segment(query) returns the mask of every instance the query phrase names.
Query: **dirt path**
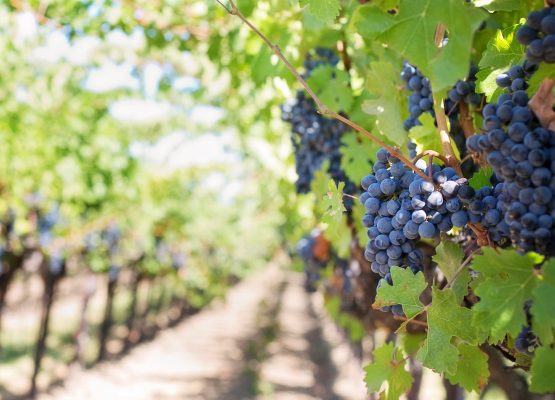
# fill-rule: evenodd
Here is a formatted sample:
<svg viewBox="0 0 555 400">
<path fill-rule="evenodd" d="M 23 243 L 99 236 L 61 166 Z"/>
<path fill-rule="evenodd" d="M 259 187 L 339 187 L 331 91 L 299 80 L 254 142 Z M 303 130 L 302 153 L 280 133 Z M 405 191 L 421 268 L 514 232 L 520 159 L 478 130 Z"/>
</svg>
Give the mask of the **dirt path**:
<svg viewBox="0 0 555 400">
<path fill-rule="evenodd" d="M 322 298 L 319 293 L 309 295 L 304 291 L 302 275 L 287 273 L 287 282 L 278 316 L 279 332 L 277 339 L 269 346 L 270 356 L 263 365 L 261 371 L 261 381 L 267 386 L 270 393 L 262 398 L 269 400 L 304 400 L 314 399 L 335 400 L 343 399 L 356 400 L 366 398 L 363 382 L 362 369 L 359 362 L 334 325 L 324 313 Z"/>
<path fill-rule="evenodd" d="M 104 363 L 89 371 L 80 371 L 73 373 L 63 386 L 41 395 L 38 399 L 81 399 L 139 400 L 200 399 L 204 400 L 283 399 L 364 399 L 364 390 L 359 377 L 344 373 L 347 365 L 356 366 L 356 360 L 348 357 L 338 340 L 337 333 L 328 321 L 319 317 L 317 302 L 302 290 L 302 276 L 284 272 L 278 266 L 271 265 L 230 290 L 226 302 L 218 303 L 174 327 L 163 332 L 152 342 L 141 345 L 121 360 Z"/>
</svg>

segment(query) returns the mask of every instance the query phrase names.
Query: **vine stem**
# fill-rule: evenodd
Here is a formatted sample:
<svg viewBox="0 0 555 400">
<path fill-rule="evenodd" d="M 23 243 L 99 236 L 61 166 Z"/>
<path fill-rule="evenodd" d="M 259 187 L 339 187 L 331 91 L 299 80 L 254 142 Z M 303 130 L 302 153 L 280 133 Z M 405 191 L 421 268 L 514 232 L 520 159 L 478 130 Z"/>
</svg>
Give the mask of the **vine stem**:
<svg viewBox="0 0 555 400">
<path fill-rule="evenodd" d="M 447 124 L 447 118 L 445 112 L 444 104 L 443 100 L 437 98 L 436 94 L 434 94 L 434 109 L 440 137 L 443 152 L 449 166 L 455 169 L 455 170 L 459 176 L 463 176 L 459 163 L 455 155 L 449 135 L 448 131 L 449 131 Z"/>
<path fill-rule="evenodd" d="M 412 162 L 416 163 L 415 162 L 427 155 L 433 157 L 437 158 L 446 164 L 448 164 L 448 160 L 443 156 L 435 151 L 431 150 L 426 150 L 418 155 L 414 158 L 413 158 Z"/>
<path fill-rule="evenodd" d="M 346 193 L 342 193 L 343 195 L 343 196 L 351 198 L 357 200 L 359 200 L 359 197 L 354 196 Z"/>
<path fill-rule="evenodd" d="M 470 253 L 455 272 L 452 278 L 443 289 L 447 289 L 451 287 L 464 268 L 470 263 L 474 255 L 480 251 L 482 250 L 479 248 L 474 251 Z"/>
<path fill-rule="evenodd" d="M 465 138 L 469 138 L 470 136 L 474 135 L 474 128 L 473 119 L 470 113 L 469 106 L 465 101 L 461 101 L 459 104 L 460 113 L 459 120 L 463 130 Z"/>
<path fill-rule="evenodd" d="M 428 324 L 426 322 L 414 319 L 408 319 L 407 317 L 399 316 L 394 316 L 394 319 L 397 320 L 403 321 L 427 328 L 428 328 Z"/>
<path fill-rule="evenodd" d="M 282 52 L 279 47 L 273 43 L 240 12 L 233 0 L 228 0 L 230 8 L 226 7 L 221 0 L 215 0 L 230 14 L 236 16 L 266 44 L 280 60 L 284 63 L 286 67 L 295 77 L 315 103 L 320 114 L 328 116 L 338 120 L 366 137 L 385 149 L 388 153 L 402 162 L 425 180 L 431 181 L 431 179 L 397 149 L 387 144 L 373 135 L 367 130 L 338 113 L 331 110 L 324 104 L 310 87 L 303 77 L 299 74 Z"/>
</svg>

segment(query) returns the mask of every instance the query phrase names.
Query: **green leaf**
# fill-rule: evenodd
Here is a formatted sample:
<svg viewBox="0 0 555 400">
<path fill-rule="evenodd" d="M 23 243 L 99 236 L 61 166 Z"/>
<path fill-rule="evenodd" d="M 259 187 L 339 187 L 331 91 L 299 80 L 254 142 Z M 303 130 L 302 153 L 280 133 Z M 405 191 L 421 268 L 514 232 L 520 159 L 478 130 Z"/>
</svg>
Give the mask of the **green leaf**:
<svg viewBox="0 0 555 400">
<path fill-rule="evenodd" d="M 519 10 L 521 5 L 521 0 L 474 0 L 473 4 L 477 7 L 483 7 L 487 10 L 491 12 L 500 11 L 510 11 Z"/>
<path fill-rule="evenodd" d="M 323 213 L 322 220 L 327 226 L 324 232 L 326 238 L 330 241 L 334 243 L 335 250 L 340 257 L 348 257 L 350 241 L 351 237 L 349 228 L 347 224 L 344 204 L 343 201 L 343 190 L 345 186 L 345 182 L 339 182 L 338 186 L 331 178 L 327 183 L 328 189 L 322 197 L 322 201 L 318 203 L 319 210 Z"/>
<path fill-rule="evenodd" d="M 400 5 L 400 11 L 395 20 L 395 24 L 380 36 L 383 42 L 403 55 L 411 63 L 415 65 L 430 79 L 434 92 L 439 92 L 449 88 L 459 79 L 465 78 L 468 72 L 473 36 L 475 31 L 486 17 L 487 13 L 480 9 L 465 5 L 463 1 L 457 0 L 401 0 Z M 445 25 L 450 40 L 444 47 L 438 48 L 434 42 L 435 32 L 439 24 Z"/>
<path fill-rule="evenodd" d="M 432 304 L 427 308 L 428 322 L 428 336 L 423 346 L 417 354 L 417 359 L 421 361 L 425 366 L 434 370 L 439 373 L 443 373 L 456 374 L 459 357 L 459 350 L 451 343 L 451 339 L 455 337 L 469 344 L 476 345 L 483 341 L 483 333 L 478 329 L 472 329 L 472 311 L 459 305 L 453 289 L 440 290 L 434 286 L 432 289 Z"/>
<path fill-rule="evenodd" d="M 486 68 L 497 69 L 502 68 L 506 70 L 512 65 L 518 63 L 523 57 L 523 53 L 524 47 L 516 39 L 516 31 L 521 25 L 515 25 L 500 31 L 502 30 L 497 30 L 495 37 L 490 40 L 479 62 L 479 66 L 481 69 Z"/>
<path fill-rule="evenodd" d="M 332 110 L 337 112 L 350 110 L 354 100 L 352 92 L 349 86 L 350 79 L 348 73 L 329 65 L 324 65 L 313 70 L 310 77 L 307 81 L 309 85 L 315 92 L 323 103 Z"/>
<path fill-rule="evenodd" d="M 451 282 L 462 263 L 464 258 L 464 253 L 461 247 L 455 243 L 450 241 L 444 241 L 437 246 L 436 253 L 432 258 L 433 261 L 438 264 L 438 266 L 447 279 L 448 282 Z M 470 281 L 470 274 L 467 268 L 464 268 L 456 278 L 455 282 L 451 284 L 457 299 L 459 305 L 468 291 L 468 284 Z"/>
<path fill-rule="evenodd" d="M 388 387 L 385 390 L 385 399 L 390 400 L 398 400 L 402 394 L 409 390 L 412 386 L 413 378 L 410 373 L 405 370 L 406 360 L 404 360 L 400 351 L 394 348 L 393 343 L 388 343 L 374 350 L 372 354 L 373 362 L 365 367 L 365 382 L 369 393 L 378 392 L 386 382 Z"/>
<path fill-rule="evenodd" d="M 543 5 L 542 0 L 474 0 L 473 4 L 478 7 L 482 7 L 490 12 L 503 11 L 520 11 L 520 15 L 525 15 L 529 10 L 540 9 Z"/>
<path fill-rule="evenodd" d="M 488 101 L 494 101 L 503 91 L 497 86 L 495 80 L 499 74 L 508 70 L 511 66 L 520 62 L 523 57 L 524 48 L 516 39 L 516 31 L 520 25 L 515 25 L 503 30 L 498 30 L 495 36 L 489 42 L 479 62 L 480 71 L 477 74 L 476 88 L 478 93 L 485 93 Z"/>
<path fill-rule="evenodd" d="M 264 82 L 267 78 L 275 73 L 274 68 L 271 61 L 271 52 L 268 47 L 263 44 L 257 53 L 251 65 L 252 77 L 253 81 L 258 85 Z"/>
<path fill-rule="evenodd" d="M 427 286 L 423 274 L 419 271 L 415 276 L 409 268 L 402 268 L 395 266 L 391 268 L 391 274 L 393 281 L 393 286 L 387 285 L 381 286 L 377 291 L 376 301 L 373 305 L 374 308 L 378 309 L 384 306 L 397 304 L 401 304 L 404 312 L 408 318 L 412 318 L 425 308 L 419 298 Z"/>
<path fill-rule="evenodd" d="M 324 22 L 329 24 L 334 22 L 339 13 L 341 7 L 339 0 L 301 0 L 300 2 L 301 6 L 308 4 L 308 11 L 317 18 Z"/>
<path fill-rule="evenodd" d="M 555 349 L 547 347 L 540 347 L 535 352 L 530 372 L 531 378 L 530 391 L 537 393 L 546 393 L 555 391 Z"/>
<path fill-rule="evenodd" d="M 351 233 L 347 223 L 347 218 L 344 214 L 340 221 L 340 222 L 329 224 L 324 232 L 324 236 L 331 242 L 333 242 L 334 249 L 337 255 L 342 258 L 349 258 L 350 254 Z M 326 222 L 326 218 L 324 218 L 322 222 Z"/>
<path fill-rule="evenodd" d="M 490 167 L 482 167 L 478 172 L 474 173 L 472 177 L 469 180 L 469 185 L 476 190 L 478 190 L 482 188 L 491 186 L 490 180 L 494 170 Z"/>
<path fill-rule="evenodd" d="M 428 150 L 432 150 L 442 154 L 443 150 L 440 137 L 438 131 L 438 129 L 435 125 L 435 120 L 428 112 L 419 117 L 420 124 L 411 128 L 408 135 L 418 146 L 419 151 Z M 457 158 L 460 159 L 460 154 L 457 146 L 453 146 L 454 153 Z"/>
<path fill-rule="evenodd" d="M 543 345 L 547 345 L 552 344 L 554 340 L 553 331 L 555 327 L 555 261 L 551 260 L 542 266 L 542 275 L 539 279 L 538 286 L 533 290 L 534 300 L 531 309 L 533 320 L 533 331 L 540 339 Z"/>
<path fill-rule="evenodd" d="M 325 160 L 322 164 L 321 168 L 314 173 L 314 177 L 311 183 L 311 192 L 315 194 L 319 199 L 323 198 L 327 193 L 329 186 L 330 177 L 328 173 L 329 165 L 329 160 Z M 326 208 L 320 210 L 324 213 L 326 210 Z"/>
<path fill-rule="evenodd" d="M 368 4 L 357 8 L 352 15 L 349 28 L 362 36 L 368 40 L 373 40 L 380 34 L 389 28 L 396 22 L 392 15 L 376 6 Z"/>
<path fill-rule="evenodd" d="M 524 303 L 531 298 L 536 282 L 534 271 L 534 265 L 541 261 L 541 257 L 535 254 L 520 255 L 514 250 L 496 250 L 489 248 L 483 248 L 483 255 L 476 256 L 473 261 L 473 269 L 484 276 L 484 280 L 476 286 L 475 293 L 481 300 L 472 307 L 475 312 L 474 326 L 488 330 L 491 343 L 496 343 L 504 339 L 506 334 L 511 334 L 514 338 L 526 323 L 526 318 L 524 310 Z"/>
<path fill-rule="evenodd" d="M 354 201 L 354 205 L 352 209 L 353 211 L 353 219 L 355 223 L 356 230 L 358 234 L 357 237 L 361 248 L 365 248 L 367 244 L 367 237 L 366 233 L 367 228 L 362 224 L 362 219 L 366 211 L 364 206 L 358 199 Z"/>
<path fill-rule="evenodd" d="M 417 351 L 422 345 L 426 337 L 426 333 L 405 333 L 398 336 L 400 340 L 403 351 L 406 355 L 410 355 L 416 353 Z"/>
<path fill-rule="evenodd" d="M 343 146 L 341 148 L 342 157 L 341 164 L 347 176 L 352 182 L 359 183 L 364 176 L 368 175 L 371 171 L 371 155 L 376 153 L 379 147 L 369 140 L 361 140 L 357 132 L 351 131 L 344 134 L 341 141 Z"/>
<path fill-rule="evenodd" d="M 372 98 L 364 101 L 362 105 L 363 111 L 376 117 L 375 127 L 386 140 L 401 146 L 407 141 L 407 134 L 404 129 L 402 116 L 406 107 L 406 94 L 401 90 L 403 83 L 400 77 L 399 71 L 392 68 L 390 63 L 385 61 L 378 61 L 370 64 L 366 81 L 366 89 L 370 93 Z"/>
<path fill-rule="evenodd" d="M 479 392 L 487 384 L 489 376 L 488 360 L 488 356 L 477 347 L 461 343 L 458 347 L 459 357 L 457 371 L 455 374 L 451 374 L 447 373 L 446 376 L 451 383 L 460 386 L 466 390 Z"/>
<path fill-rule="evenodd" d="M 530 79 L 529 83 L 529 87 L 527 89 L 527 93 L 531 98 L 537 91 L 542 82 L 547 78 L 551 78 L 551 79 L 555 78 L 555 68 L 551 65 L 545 63 L 541 63 L 539 69 L 534 73 Z"/>
<path fill-rule="evenodd" d="M 503 90 L 497 86 L 496 81 L 497 76 L 507 70 L 505 68 L 497 69 L 493 69 L 487 68 L 479 71 L 476 75 L 477 78 L 476 83 L 476 93 L 484 93 L 486 97 L 488 102 L 492 102 L 496 101 L 499 96 L 503 93 Z"/>
<path fill-rule="evenodd" d="M 328 183 L 328 192 L 324 197 L 325 217 L 324 222 L 329 223 L 327 224 L 341 223 L 343 218 L 343 214 L 346 210 L 343 203 L 343 191 L 345 187 L 345 182 L 340 182 L 336 186 L 336 184 L 331 178 Z"/>
</svg>

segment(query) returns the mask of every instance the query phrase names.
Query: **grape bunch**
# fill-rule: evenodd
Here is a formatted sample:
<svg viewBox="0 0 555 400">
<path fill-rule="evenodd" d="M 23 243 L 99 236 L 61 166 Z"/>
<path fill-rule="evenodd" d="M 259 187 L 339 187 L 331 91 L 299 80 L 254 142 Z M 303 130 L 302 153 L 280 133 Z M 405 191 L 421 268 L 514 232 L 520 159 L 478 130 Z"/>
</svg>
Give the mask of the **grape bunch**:
<svg viewBox="0 0 555 400">
<path fill-rule="evenodd" d="M 405 61 L 402 68 L 401 77 L 405 81 L 407 89 L 412 92 L 408 98 L 409 104 L 409 118 L 404 121 L 404 128 L 408 131 L 415 126 L 420 125 L 419 117 L 424 113 L 427 112 L 434 116 L 433 103 L 433 95 L 429 79 L 423 75 L 419 69 Z M 458 112 L 458 104 L 462 101 L 474 106 L 479 106 L 482 101 L 482 96 L 476 93 L 476 78 L 477 68 L 472 66 L 466 79 L 458 81 L 448 93 L 448 97 L 445 101 L 445 107 L 447 114 L 451 120 L 451 125 L 454 130 L 457 126 L 456 119 Z"/>
<path fill-rule="evenodd" d="M 294 149 L 296 170 L 298 176 L 296 187 L 298 193 L 308 193 L 316 171 L 320 170 L 326 161 L 329 163 L 328 171 L 335 182 L 346 182 L 344 192 L 352 195 L 356 193 L 356 185 L 347 178 L 341 166 L 341 138 L 348 128 L 342 123 L 336 120 L 327 118 L 318 113 L 316 105 L 312 99 L 305 95 L 304 91 L 299 91 L 294 101 L 285 103 L 282 107 L 282 119 L 292 125 L 292 141 Z M 336 55 L 330 49 L 316 49 L 316 57 L 310 55 L 305 62 L 306 71 L 303 75 L 306 79 L 315 68 L 324 65 L 336 66 L 339 60 Z M 345 205 L 349 210 L 352 205 L 352 199 L 346 199 Z"/>
<path fill-rule="evenodd" d="M 470 105 L 479 106 L 482 101 L 482 96 L 476 92 L 476 74 L 478 70 L 475 66 L 471 66 L 468 76 L 465 80 L 459 80 L 448 93 L 448 101 L 446 103 L 445 107 L 449 115 L 453 114 L 449 112 L 453 109 L 456 113 L 456 104 L 462 101 Z"/>
<path fill-rule="evenodd" d="M 383 277 L 379 284 L 393 284 L 390 272 L 392 265 L 410 269 L 415 273 L 423 269 L 423 254 L 418 248 L 418 240 L 423 239 L 438 239 L 441 233 L 446 233 L 454 227 L 464 228 L 472 224 L 479 224 L 490 229 L 491 240 L 500 241 L 508 236 L 509 227 L 503 220 L 498 200 L 505 186 L 500 182 L 494 188 L 486 187 L 476 190 L 469 185 L 467 180 L 459 176 L 453 168 L 440 166 L 436 164 L 427 165 L 423 160 L 418 160 L 415 165 L 432 179 L 424 179 L 384 149 L 380 149 L 377 154 L 377 161 L 374 165 L 373 173 L 363 178 L 361 184 L 365 192 L 359 197 L 366 210 L 362 221 L 367 230 L 369 241 L 365 250 L 365 257 L 371 264 L 371 270 Z M 396 307 L 394 313 L 399 315 Z"/>
<path fill-rule="evenodd" d="M 471 136 L 467 141 L 468 150 L 485 156 L 487 163 L 491 165 L 497 178 L 502 184 L 497 208 L 500 212 L 507 227 L 511 242 L 521 254 L 532 250 L 545 255 L 555 254 L 552 240 L 555 236 L 555 160 L 555 133 L 543 128 L 533 112 L 528 106 L 529 97 L 523 89 L 513 90 L 512 85 L 510 91 L 499 96 L 497 102 L 486 105 L 483 110 L 483 134 Z M 510 76 L 514 67 L 507 72 L 504 76 Z"/>
<path fill-rule="evenodd" d="M 551 6 L 540 10 L 532 11 L 528 16 L 526 24 L 519 28 L 516 35 L 518 41 L 522 44 L 526 46 L 526 58 L 533 64 L 538 64 L 542 61 L 549 64 L 555 63 L 555 7 Z"/>
<path fill-rule="evenodd" d="M 518 352 L 523 353 L 529 355 L 533 354 L 535 349 L 538 345 L 538 339 L 532 331 L 530 326 L 524 326 L 519 334 L 515 340 L 515 348 Z"/>
<path fill-rule="evenodd" d="M 117 223 L 111 223 L 106 229 L 102 231 L 102 240 L 105 242 L 110 255 L 114 255 L 117 251 L 120 240 L 121 233 Z"/>
<path fill-rule="evenodd" d="M 55 204 L 48 212 L 44 213 L 39 211 L 38 216 L 37 226 L 39 238 L 39 242 L 42 247 L 48 247 L 52 243 L 53 239 L 53 230 L 56 224 L 58 223 L 60 215 L 59 214 L 59 207 Z"/>
<path fill-rule="evenodd" d="M 518 65 L 512 66 L 508 71 L 504 72 L 497 76 L 496 81 L 497 86 L 506 89 L 508 93 L 513 93 L 517 91 L 521 91 L 527 89 L 528 85 L 526 81 L 537 69 L 537 65 L 531 64 L 525 61 L 522 66 Z"/>
<path fill-rule="evenodd" d="M 305 288 L 308 292 L 312 292 L 316 290 L 316 284 L 320 279 L 320 270 L 326 266 L 327 261 L 320 260 L 315 254 L 316 253 L 315 248 L 317 244 L 317 239 L 320 232 L 315 230 L 309 234 L 300 239 L 296 247 L 297 253 L 303 262 L 305 271 Z"/>
<path fill-rule="evenodd" d="M 433 115 L 433 97 L 429 79 L 423 76 L 420 70 L 405 61 L 403 64 L 403 68 L 401 74 L 401 78 L 405 81 L 407 89 L 412 92 L 408 98 L 409 104 L 409 110 L 410 116 L 404 122 L 404 127 L 407 131 L 415 126 L 420 125 L 418 119 L 424 112 L 428 112 Z"/>
</svg>

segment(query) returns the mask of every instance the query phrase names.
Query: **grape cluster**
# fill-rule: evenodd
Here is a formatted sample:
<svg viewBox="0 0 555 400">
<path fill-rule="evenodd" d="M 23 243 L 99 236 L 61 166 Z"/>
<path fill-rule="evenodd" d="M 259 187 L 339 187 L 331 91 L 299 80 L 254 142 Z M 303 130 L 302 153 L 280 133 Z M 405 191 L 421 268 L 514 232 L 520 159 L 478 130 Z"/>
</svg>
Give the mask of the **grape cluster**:
<svg viewBox="0 0 555 400">
<path fill-rule="evenodd" d="M 434 116 L 433 103 L 433 97 L 429 79 L 424 76 L 419 69 L 405 61 L 402 68 L 401 77 L 405 81 L 407 89 L 412 92 L 408 98 L 409 104 L 409 118 L 404 121 L 404 128 L 408 131 L 415 126 L 420 125 L 419 118 L 423 113 L 427 112 Z M 448 97 L 445 101 L 445 108 L 450 119 L 452 128 L 459 126 L 455 120 L 458 113 L 458 104 L 462 101 L 475 106 L 479 106 L 482 101 L 482 96 L 476 93 L 476 78 L 477 68 L 472 66 L 466 79 L 458 81 L 448 93 Z"/>
<path fill-rule="evenodd" d="M 48 247 L 52 243 L 53 239 L 53 228 L 58 222 L 60 216 L 59 213 L 59 206 L 54 206 L 46 213 L 39 212 L 37 226 L 39 237 L 39 242 L 42 247 Z"/>
<path fill-rule="evenodd" d="M 117 251 L 121 235 L 119 227 L 116 223 L 111 223 L 106 229 L 102 231 L 102 238 L 106 245 L 110 254 L 112 255 L 116 253 Z"/>
<path fill-rule="evenodd" d="M 285 103 L 282 107 L 282 119 L 292 125 L 292 141 L 294 149 L 296 170 L 298 176 L 296 187 L 298 193 L 308 193 L 316 171 L 320 170 L 325 162 L 329 162 L 328 171 L 335 182 L 346 182 L 344 192 L 348 194 L 356 194 L 356 184 L 348 180 L 341 166 L 341 136 L 347 131 L 347 127 L 342 123 L 336 120 L 327 118 L 318 113 L 316 105 L 312 99 L 305 95 L 304 91 L 299 91 L 294 101 Z M 306 71 L 304 77 L 309 77 L 314 68 L 324 65 L 330 65 L 335 66 L 338 62 L 338 57 L 329 49 L 316 49 L 316 57 L 309 56 L 305 62 Z M 346 199 L 345 204 L 349 210 L 352 205 L 352 199 Z"/>
<path fill-rule="evenodd" d="M 493 188 L 485 187 L 477 191 L 470 186 L 465 178 L 460 177 L 452 167 L 441 167 L 435 164 L 427 165 L 422 159 L 416 162 L 417 167 L 433 179 L 428 180 L 415 173 L 384 149 L 377 152 L 377 161 L 374 165 L 374 173 L 363 178 L 361 184 L 365 192 L 359 197 L 366 210 L 362 222 L 368 229 L 369 241 L 365 250 L 365 257 L 371 264 L 372 271 L 379 274 L 383 277 L 380 284 L 393 284 L 389 269 L 393 266 L 409 268 L 415 273 L 423 269 L 423 255 L 416 245 L 419 239 L 437 239 L 442 232 L 446 233 L 454 227 L 464 228 L 471 224 L 480 224 L 489 229 L 492 240 L 501 241 L 508 236 L 509 228 L 503 219 L 498 200 L 502 193 L 504 185 L 500 183 Z"/>
<path fill-rule="evenodd" d="M 430 112 L 433 116 L 433 97 L 429 79 L 423 76 L 423 74 L 415 67 L 405 61 L 403 64 L 403 68 L 401 74 L 402 79 L 405 81 L 407 89 L 412 92 L 408 98 L 409 102 L 409 110 L 410 116 L 404 122 L 404 127 L 408 132 L 413 126 L 420 125 L 418 118 L 425 112 Z"/>
<path fill-rule="evenodd" d="M 469 151 L 483 154 L 486 158 L 487 163 L 491 165 L 497 178 L 502 182 L 497 209 L 504 218 L 500 226 L 502 231 L 507 231 L 514 245 L 519 252 L 535 251 L 547 255 L 553 254 L 554 248 L 552 241 L 555 235 L 555 133 L 542 127 L 533 112 L 528 106 L 529 97 L 523 89 L 516 90 L 511 86 L 509 93 L 502 93 L 497 102 L 486 105 L 483 110 L 483 123 L 484 133 L 470 137 L 467 141 Z M 504 76 L 511 76 L 512 67 Z"/>
<path fill-rule="evenodd" d="M 504 88 L 507 92 L 511 94 L 515 92 L 527 89 L 528 85 L 526 81 L 537 69 L 537 65 L 531 64 L 529 62 L 525 62 L 522 66 L 518 65 L 512 66 L 509 70 L 498 75 L 496 79 L 496 83 L 500 88 Z"/>
<path fill-rule="evenodd" d="M 515 349 L 519 352 L 529 355 L 533 354 L 535 349 L 538 345 L 538 339 L 532 331 L 529 326 L 524 326 L 521 331 L 515 340 Z"/>
<path fill-rule="evenodd" d="M 316 244 L 316 238 L 318 234 L 315 230 L 312 233 L 301 238 L 297 244 L 296 249 L 298 255 L 303 261 L 305 272 L 305 288 L 308 292 L 312 292 L 316 290 L 316 284 L 320 279 L 320 270 L 325 267 L 326 263 L 317 259 L 315 256 L 314 248 Z"/>
<path fill-rule="evenodd" d="M 555 63 L 555 7 L 550 6 L 540 10 L 532 11 L 528 16 L 526 24 L 519 28 L 516 35 L 518 41 L 522 44 L 526 46 L 526 54 L 527 60 L 534 64 L 538 64 L 542 61 L 549 64 Z"/>
<path fill-rule="evenodd" d="M 476 92 L 476 74 L 478 70 L 475 66 L 471 66 L 468 76 L 465 80 L 459 80 L 448 93 L 448 98 L 449 102 L 446 101 L 446 109 L 448 112 L 458 103 L 462 101 L 474 106 L 479 106 L 482 100 L 482 96 Z"/>
<path fill-rule="evenodd" d="M 53 252 L 49 257 L 48 264 L 48 268 L 49 272 L 55 276 L 59 276 L 62 275 L 65 269 L 65 262 L 66 264 L 65 258 L 61 251 L 58 250 Z"/>
</svg>

